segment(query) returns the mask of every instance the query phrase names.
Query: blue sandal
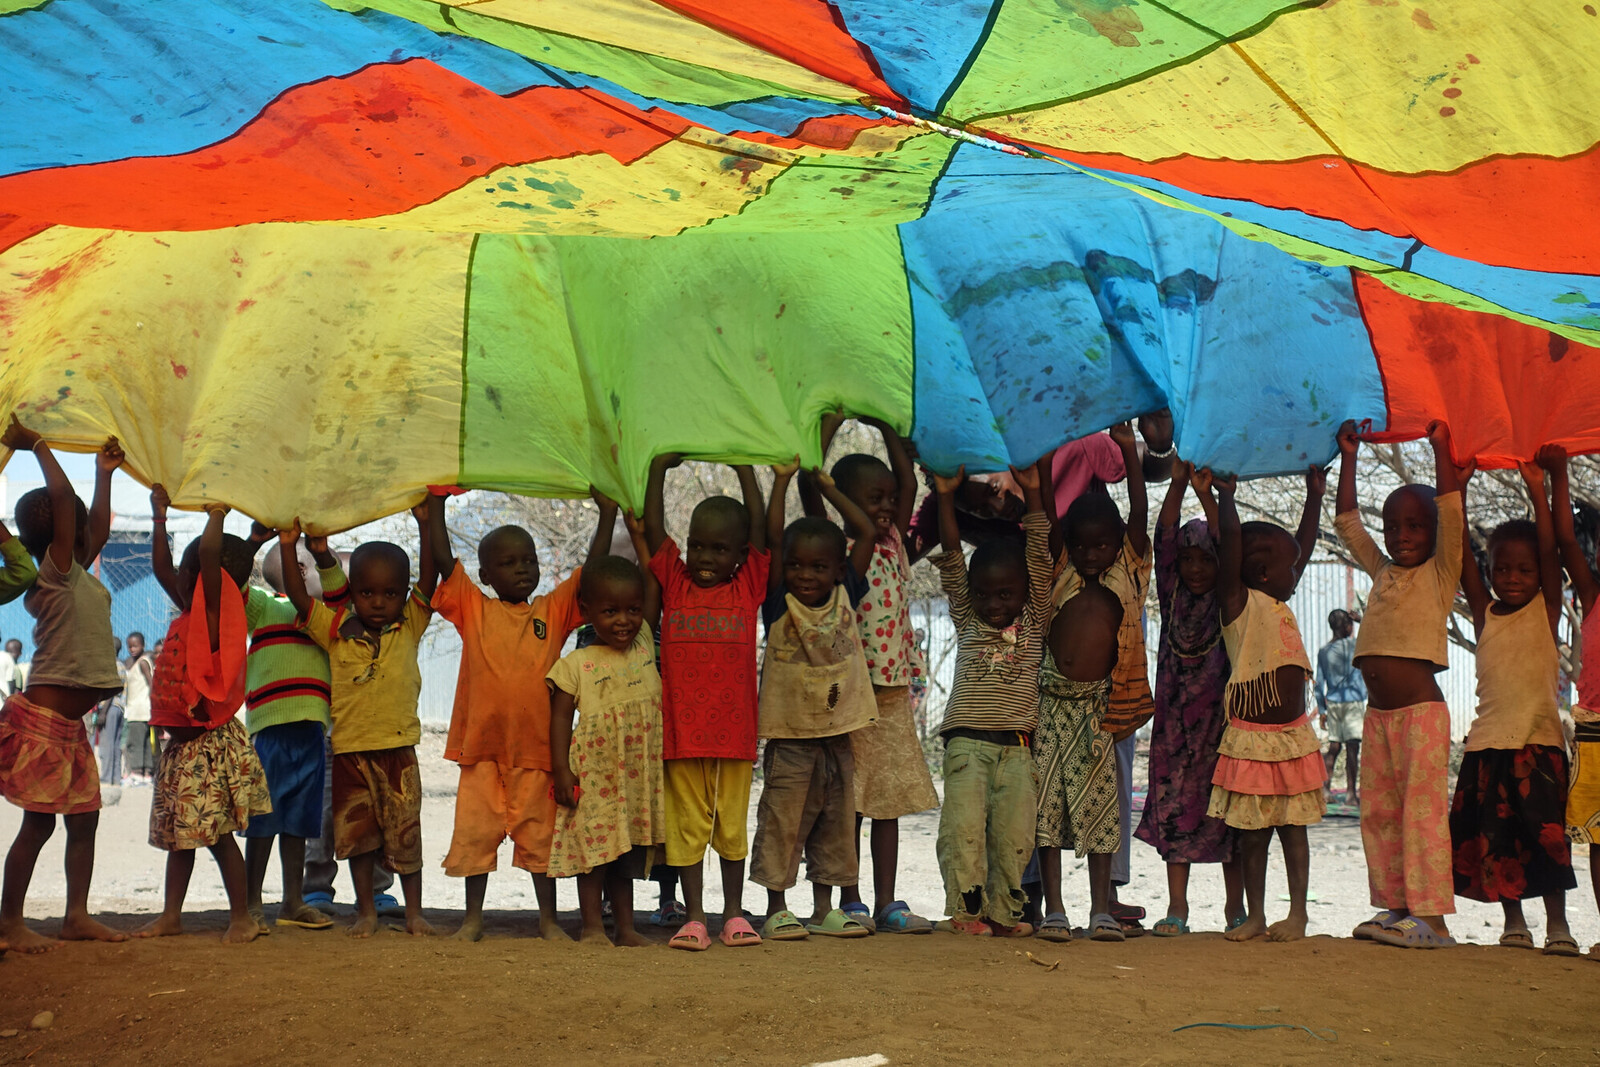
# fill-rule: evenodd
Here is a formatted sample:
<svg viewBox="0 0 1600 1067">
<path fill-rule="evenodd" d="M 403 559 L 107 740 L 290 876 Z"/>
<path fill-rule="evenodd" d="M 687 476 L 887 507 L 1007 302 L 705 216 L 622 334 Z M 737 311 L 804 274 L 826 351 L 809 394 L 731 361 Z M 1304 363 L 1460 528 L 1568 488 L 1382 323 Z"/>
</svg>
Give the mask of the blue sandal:
<svg viewBox="0 0 1600 1067">
<path fill-rule="evenodd" d="M 1159 937 L 1176 937 L 1188 934 L 1190 930 L 1186 919 L 1170 915 L 1155 923 L 1152 931 L 1153 935 Z"/>
<path fill-rule="evenodd" d="M 875 928 L 890 933 L 927 934 L 934 930 L 933 924 L 925 918 L 912 912 L 907 903 L 903 901 L 895 901 L 890 903 L 876 921 Z"/>
<path fill-rule="evenodd" d="M 1352 932 L 1353 939 L 1375 940 L 1377 933 L 1388 930 L 1407 917 L 1404 913 L 1390 909 L 1386 909 L 1357 925 Z"/>
</svg>

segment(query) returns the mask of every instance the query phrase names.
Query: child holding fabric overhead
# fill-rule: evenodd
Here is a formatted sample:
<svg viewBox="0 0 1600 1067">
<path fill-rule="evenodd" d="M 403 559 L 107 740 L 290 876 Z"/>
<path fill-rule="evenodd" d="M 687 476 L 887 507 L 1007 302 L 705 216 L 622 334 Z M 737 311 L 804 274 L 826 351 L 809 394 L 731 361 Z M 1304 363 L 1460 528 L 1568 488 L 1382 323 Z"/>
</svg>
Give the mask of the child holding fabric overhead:
<svg viewBox="0 0 1600 1067">
<path fill-rule="evenodd" d="M 1341 458 L 1335 527 L 1354 560 L 1374 578 L 1355 652 L 1369 694 L 1360 771 L 1361 828 L 1373 904 L 1382 910 L 1355 928 L 1353 937 L 1424 949 L 1453 945 L 1444 916 L 1455 911 L 1448 818 L 1449 711 L 1435 676 L 1447 663 L 1447 622 L 1460 580 L 1462 509 L 1448 426 L 1434 421 L 1427 430 L 1435 456 L 1437 487 L 1409 484 L 1389 493 L 1382 511 L 1386 556 L 1367 532 L 1357 508 L 1356 482 L 1357 430 L 1348 420 L 1337 434 Z"/>
<path fill-rule="evenodd" d="M 1240 523 L 1234 498 L 1236 479 L 1219 480 L 1219 554 L 1217 585 L 1224 640 L 1231 668 L 1224 699 L 1229 719 L 1220 744 L 1208 813 L 1240 831 L 1239 844 L 1247 911 L 1245 922 L 1224 934 L 1228 941 L 1242 941 L 1265 935 L 1278 942 L 1304 938 L 1308 921 L 1309 844 L 1306 827 L 1323 819 L 1325 771 L 1317 738 L 1306 715 L 1306 684 L 1312 672 L 1295 617 L 1288 605 L 1315 544 L 1326 475 L 1314 466 L 1307 473 L 1307 498 L 1298 535 L 1267 522 Z M 1269 926 L 1265 917 L 1265 883 L 1269 846 L 1275 830 L 1283 850 L 1291 903 L 1288 917 Z M 1212 479 L 1208 470 L 1196 483 L 1203 493 Z"/>
<path fill-rule="evenodd" d="M 1500 945 L 1531 949 L 1536 946 L 1523 913 L 1522 900 L 1542 896 L 1546 911 L 1545 955 L 1576 956 L 1580 953 L 1566 922 L 1564 894 L 1576 886 L 1565 827 L 1568 767 L 1559 709 L 1560 665 L 1557 645 L 1563 592 L 1550 507 L 1545 498 L 1544 470 L 1526 462 L 1521 469 L 1534 506 L 1535 521 L 1513 520 L 1499 524 L 1488 537 L 1489 586 L 1470 544 L 1470 527 L 1463 525 L 1462 585 L 1476 627 L 1477 714 L 1468 733 L 1450 813 L 1455 893 L 1470 899 L 1501 904 L 1505 916 Z M 1457 474 L 1464 501 L 1471 466 Z"/>
</svg>

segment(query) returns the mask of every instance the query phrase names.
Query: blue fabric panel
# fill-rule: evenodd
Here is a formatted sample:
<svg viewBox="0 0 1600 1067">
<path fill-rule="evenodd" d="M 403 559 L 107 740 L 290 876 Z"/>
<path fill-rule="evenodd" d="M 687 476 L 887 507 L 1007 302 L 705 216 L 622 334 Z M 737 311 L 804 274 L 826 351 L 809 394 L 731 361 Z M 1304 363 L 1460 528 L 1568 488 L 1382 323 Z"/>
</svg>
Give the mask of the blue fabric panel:
<svg viewBox="0 0 1600 1067">
<path fill-rule="evenodd" d="M 1291 472 L 1332 457 L 1334 430 L 1346 417 L 1386 422 L 1382 384 L 1347 272 L 1300 262 L 1270 246 L 1241 239 L 1203 216 L 1168 207 L 1055 164 L 962 146 L 939 183 L 926 217 L 900 225 L 917 329 L 917 444 L 929 463 L 948 471 L 959 461 L 978 471 L 1030 463 L 1054 446 L 1163 405 L 1172 407 L 1181 453 L 1197 462 L 1249 476 Z"/>
<path fill-rule="evenodd" d="M 1002 0 L 834 0 L 852 37 L 868 49 L 877 62 L 886 82 L 909 101 L 914 111 L 927 115 L 935 114 L 937 105 L 957 78 L 989 22 L 992 10 L 998 8 Z"/>
</svg>

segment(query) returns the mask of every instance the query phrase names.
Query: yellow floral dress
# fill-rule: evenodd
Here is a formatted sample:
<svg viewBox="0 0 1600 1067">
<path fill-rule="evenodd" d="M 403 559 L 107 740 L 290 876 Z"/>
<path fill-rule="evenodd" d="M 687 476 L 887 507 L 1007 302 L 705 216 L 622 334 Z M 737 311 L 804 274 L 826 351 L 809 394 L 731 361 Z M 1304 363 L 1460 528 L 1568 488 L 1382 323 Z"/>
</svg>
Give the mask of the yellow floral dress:
<svg viewBox="0 0 1600 1067">
<path fill-rule="evenodd" d="M 601 643 L 569 653 L 550 670 L 547 681 L 555 688 L 574 695 L 578 715 L 569 750 L 569 760 L 581 791 L 575 808 L 557 808 L 548 872 L 551 877 L 568 877 L 589 872 L 623 856 L 636 847 L 647 847 L 664 842 L 663 761 L 660 677 L 656 667 L 653 641 L 648 628 L 642 628 L 630 649 L 620 653 Z"/>
</svg>

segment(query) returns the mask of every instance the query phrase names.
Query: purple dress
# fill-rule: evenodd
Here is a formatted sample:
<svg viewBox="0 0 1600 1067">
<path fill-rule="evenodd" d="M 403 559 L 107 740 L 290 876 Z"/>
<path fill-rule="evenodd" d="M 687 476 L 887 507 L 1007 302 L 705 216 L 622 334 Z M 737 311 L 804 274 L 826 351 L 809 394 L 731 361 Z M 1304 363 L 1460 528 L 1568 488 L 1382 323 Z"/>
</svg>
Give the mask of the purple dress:
<svg viewBox="0 0 1600 1067">
<path fill-rule="evenodd" d="M 1219 745 L 1226 722 L 1222 699 L 1231 668 L 1222 639 L 1219 606 L 1215 591 L 1200 597 L 1192 594 L 1179 578 L 1178 558 L 1181 548 L 1202 547 L 1215 554 L 1215 544 L 1205 520 L 1196 518 L 1180 529 L 1158 525 L 1154 539 L 1154 569 L 1162 619 L 1149 754 L 1149 785 L 1145 806 L 1135 837 L 1155 848 L 1167 863 L 1220 863 L 1233 859 L 1236 834 L 1219 819 L 1206 816 Z"/>
</svg>

